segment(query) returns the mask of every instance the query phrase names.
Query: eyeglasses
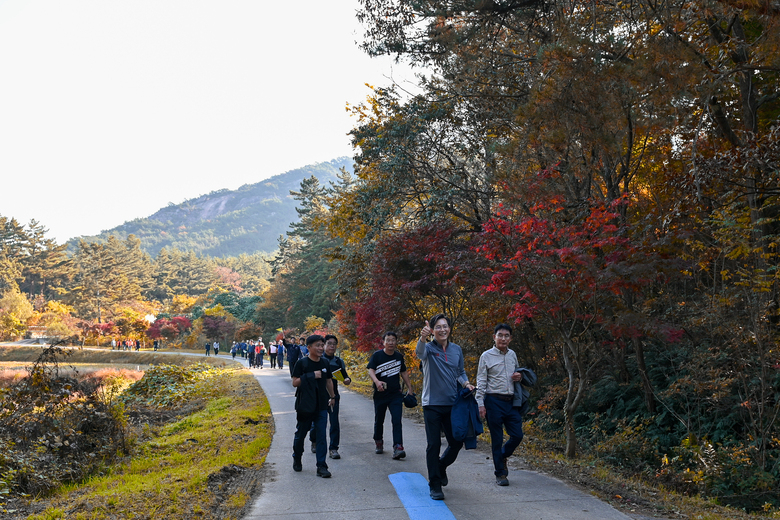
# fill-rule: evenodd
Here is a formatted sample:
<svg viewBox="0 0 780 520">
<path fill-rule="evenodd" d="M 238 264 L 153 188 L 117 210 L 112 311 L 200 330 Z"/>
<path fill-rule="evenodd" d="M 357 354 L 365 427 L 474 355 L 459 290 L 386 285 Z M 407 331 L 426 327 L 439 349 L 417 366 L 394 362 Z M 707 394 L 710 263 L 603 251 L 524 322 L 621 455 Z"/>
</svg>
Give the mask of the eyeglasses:
<svg viewBox="0 0 780 520">
<path fill-rule="evenodd" d="M 449 330 L 449 326 L 445 325 L 439 325 L 434 327 L 434 330 L 441 331 L 445 330 Z"/>
<path fill-rule="evenodd" d="M 496 334 L 496 338 L 499 339 L 510 339 L 512 335 L 508 334 Z"/>
</svg>

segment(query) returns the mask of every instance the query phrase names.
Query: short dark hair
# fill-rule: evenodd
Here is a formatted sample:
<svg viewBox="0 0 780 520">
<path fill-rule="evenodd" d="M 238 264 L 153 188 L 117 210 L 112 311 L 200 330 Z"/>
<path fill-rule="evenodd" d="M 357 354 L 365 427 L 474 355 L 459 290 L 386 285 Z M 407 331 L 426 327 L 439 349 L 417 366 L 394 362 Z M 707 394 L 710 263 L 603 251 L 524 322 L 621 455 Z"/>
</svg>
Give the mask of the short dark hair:
<svg viewBox="0 0 780 520">
<path fill-rule="evenodd" d="M 328 334 L 324 336 L 324 342 L 326 343 L 331 339 L 335 340 L 336 344 L 338 344 L 338 339 L 335 335 L 331 334 Z"/>
<path fill-rule="evenodd" d="M 511 326 L 505 323 L 500 323 L 494 327 L 494 336 L 500 330 L 504 330 L 508 331 L 510 335 L 512 334 L 512 330 Z"/>
<path fill-rule="evenodd" d="M 398 336 L 396 332 L 392 331 L 386 331 L 383 336 L 383 340 L 388 336 L 392 336 L 396 338 L 397 341 L 398 337 Z"/>
<path fill-rule="evenodd" d="M 306 345 L 309 346 L 314 343 L 320 341 L 324 342 L 324 339 L 321 335 L 317 334 L 312 334 L 306 338 Z"/>
<path fill-rule="evenodd" d="M 436 323 L 442 319 L 446 320 L 449 327 L 450 327 L 451 329 L 452 325 L 450 318 L 448 317 L 443 313 L 440 313 L 435 315 L 430 319 L 429 324 L 432 329 L 434 328 Z"/>
</svg>

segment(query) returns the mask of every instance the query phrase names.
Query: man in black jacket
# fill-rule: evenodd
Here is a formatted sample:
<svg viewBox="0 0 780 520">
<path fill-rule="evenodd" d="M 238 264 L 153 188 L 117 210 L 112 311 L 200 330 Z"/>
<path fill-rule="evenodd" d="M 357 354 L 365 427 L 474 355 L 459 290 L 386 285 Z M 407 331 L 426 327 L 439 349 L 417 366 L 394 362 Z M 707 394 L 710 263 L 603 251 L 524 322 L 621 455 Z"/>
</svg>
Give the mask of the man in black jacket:
<svg viewBox="0 0 780 520">
<path fill-rule="evenodd" d="M 340 455 L 338 451 L 340 439 L 339 410 L 340 397 L 338 391 L 338 379 L 342 380 L 345 386 L 350 385 L 351 381 L 347 373 L 346 366 L 343 360 L 334 354 L 339 340 L 333 334 L 329 334 L 324 337 L 325 342 L 323 358 L 329 362 L 333 381 L 335 400 L 333 406 L 328 409 L 328 417 L 330 421 L 330 432 L 329 457 L 333 459 L 340 459 Z M 317 435 L 316 430 L 313 426 L 310 435 L 310 439 L 315 450 Z"/>
<path fill-rule="evenodd" d="M 290 345 L 286 346 L 288 366 L 289 368 L 291 377 L 292 377 L 294 368 L 297 362 L 301 357 L 301 351 L 299 346 L 295 343 L 295 339 L 291 337 L 290 341 Z"/>
<path fill-rule="evenodd" d="M 316 430 L 317 444 L 316 442 L 317 476 L 327 478 L 331 476 L 326 461 L 327 453 L 326 430 L 328 408 L 333 406 L 335 402 L 335 396 L 329 361 L 322 358 L 324 347 L 324 338 L 319 335 L 311 335 L 306 340 L 309 351 L 308 356 L 297 362 L 292 375 L 292 385 L 297 389 L 295 407 L 297 414 L 297 423 L 293 446 L 293 471 L 302 471 L 302 464 L 301 459 L 304 449 L 304 441 L 313 424 Z"/>
</svg>

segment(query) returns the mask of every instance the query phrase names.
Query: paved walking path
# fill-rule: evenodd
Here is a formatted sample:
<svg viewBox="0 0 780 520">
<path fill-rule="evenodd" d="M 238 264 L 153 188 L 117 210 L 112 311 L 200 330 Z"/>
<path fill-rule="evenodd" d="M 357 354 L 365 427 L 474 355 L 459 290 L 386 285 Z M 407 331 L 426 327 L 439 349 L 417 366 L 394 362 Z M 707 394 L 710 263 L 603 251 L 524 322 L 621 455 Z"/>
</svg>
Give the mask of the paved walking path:
<svg viewBox="0 0 780 520">
<path fill-rule="evenodd" d="M 381 519 L 440 520 L 501 519 L 538 520 L 631 520 L 626 516 L 594 497 L 583 493 L 557 480 L 532 471 L 512 469 L 519 461 L 510 458 L 510 485 L 502 488 L 496 485 L 491 461 L 486 453 L 478 450 L 462 450 L 456 462 L 448 470 L 449 484 L 444 490 L 445 502 L 431 500 L 428 496 L 424 428 L 406 417 L 403 422 L 406 459 L 392 461 L 390 448 L 381 455 L 374 454 L 373 429 L 373 405 L 371 400 L 340 386 L 341 400 L 340 422 L 341 432 L 340 460 L 327 459 L 332 476 L 329 480 L 316 477 L 315 458 L 307 438 L 302 473 L 292 471 L 292 445 L 295 428 L 294 393 L 287 366 L 282 370 L 269 368 L 267 361 L 265 369 L 253 371 L 269 399 L 276 429 L 266 463 L 270 475 L 246 519 L 309 520 L 313 514 L 343 520 Z M 393 444 L 389 414 L 385 426 L 385 446 Z"/>
</svg>

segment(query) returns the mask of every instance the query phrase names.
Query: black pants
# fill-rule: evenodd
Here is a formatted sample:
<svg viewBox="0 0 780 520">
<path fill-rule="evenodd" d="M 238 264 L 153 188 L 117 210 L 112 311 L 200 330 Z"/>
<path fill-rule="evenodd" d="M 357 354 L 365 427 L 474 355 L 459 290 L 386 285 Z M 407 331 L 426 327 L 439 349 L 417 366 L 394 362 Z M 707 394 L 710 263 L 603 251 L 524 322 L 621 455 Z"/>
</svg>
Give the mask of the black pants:
<svg viewBox="0 0 780 520">
<path fill-rule="evenodd" d="M 487 416 L 487 420 L 491 438 L 491 448 L 494 465 L 494 475 L 499 476 L 508 476 L 508 471 L 504 464 L 503 459 L 512 455 L 523 439 L 522 418 L 519 407 L 513 407 L 512 401 L 504 401 L 487 394 L 484 400 Z M 510 437 L 505 444 L 503 443 L 504 427 Z"/>
<path fill-rule="evenodd" d="M 307 415 L 297 414 L 297 422 L 293 445 L 293 459 L 300 460 L 304 452 L 304 444 L 307 433 L 314 427 L 317 432 L 316 449 L 316 467 L 328 468 L 326 461 L 327 453 L 326 431 L 327 417 L 327 412 L 323 410 Z"/>
<path fill-rule="evenodd" d="M 426 451 L 426 461 L 430 488 L 441 488 L 441 472 L 455 461 L 459 452 L 463 446 L 463 442 L 456 441 L 452 435 L 451 416 L 452 406 L 424 406 L 423 411 L 427 444 Z M 440 458 L 441 440 L 441 434 L 443 430 L 448 444 Z"/>
<path fill-rule="evenodd" d="M 340 397 L 338 393 L 336 395 L 333 407 L 328 409 L 327 413 L 330 424 L 329 432 L 330 436 L 330 441 L 328 447 L 329 450 L 338 450 L 340 441 L 339 407 L 340 403 Z M 311 428 L 309 437 L 310 441 L 316 444 L 317 439 L 316 424 L 313 424 Z"/>
<path fill-rule="evenodd" d="M 402 425 L 403 395 L 402 392 L 398 392 L 389 398 L 376 396 L 380 393 L 375 393 L 374 397 L 375 419 L 373 440 L 378 441 L 383 440 L 383 429 L 386 413 L 389 409 L 391 417 L 393 437 L 393 447 L 403 444 Z"/>
</svg>

